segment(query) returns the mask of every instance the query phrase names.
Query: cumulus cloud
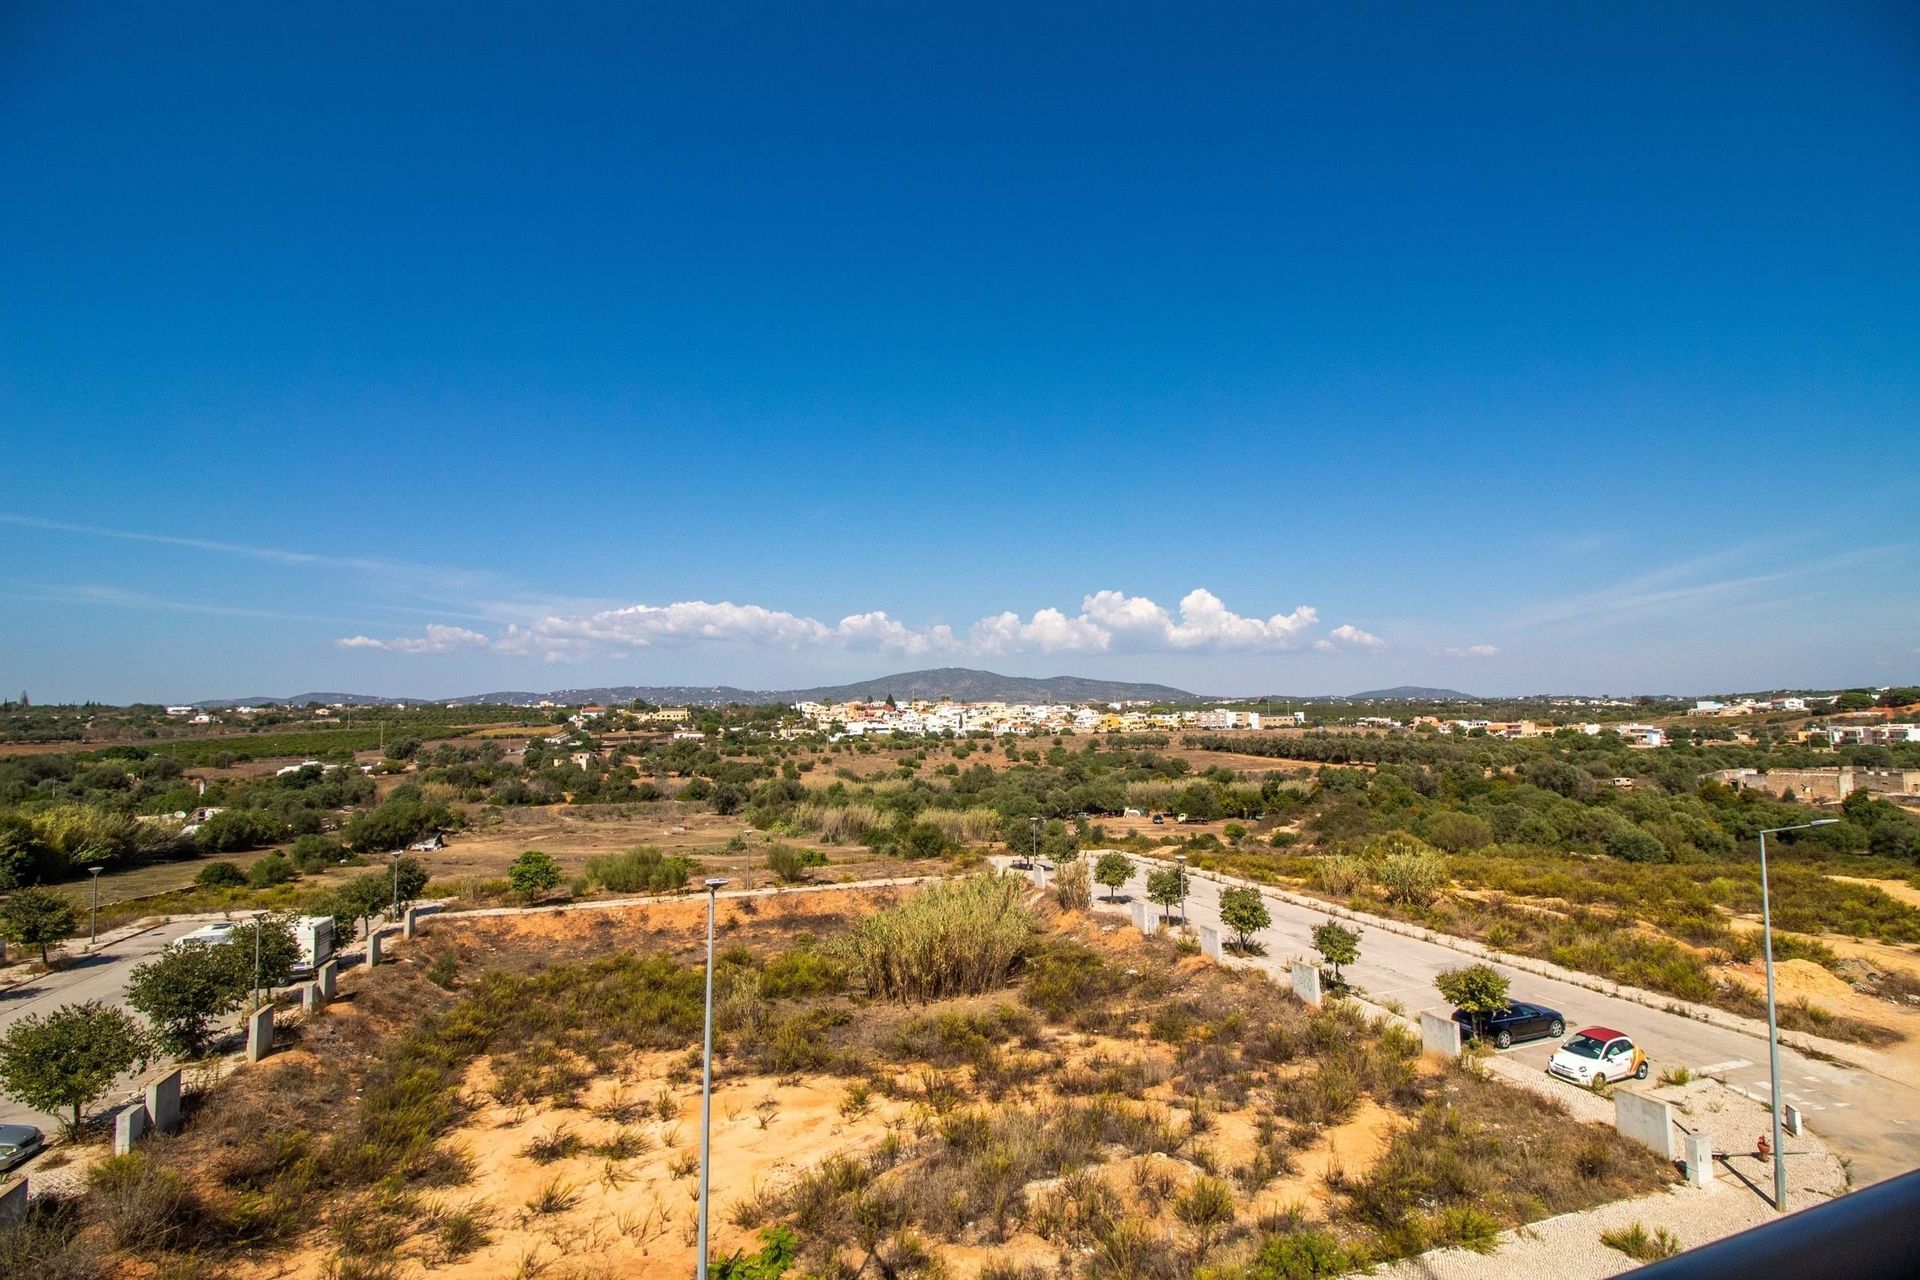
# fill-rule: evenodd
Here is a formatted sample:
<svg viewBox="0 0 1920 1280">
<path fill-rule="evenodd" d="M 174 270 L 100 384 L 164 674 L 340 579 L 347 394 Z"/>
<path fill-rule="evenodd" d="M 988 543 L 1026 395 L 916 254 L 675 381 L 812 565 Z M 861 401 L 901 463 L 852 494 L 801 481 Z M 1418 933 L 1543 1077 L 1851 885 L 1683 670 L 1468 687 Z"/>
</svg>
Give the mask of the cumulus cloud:
<svg viewBox="0 0 1920 1280">
<path fill-rule="evenodd" d="M 467 650 L 479 650 L 491 647 L 494 642 L 486 635 L 469 629 L 441 624 L 429 624 L 422 635 L 380 639 L 363 635 L 344 637 L 336 641 L 340 647 L 420 654 L 435 654 Z"/>
<path fill-rule="evenodd" d="M 1321 652 L 1332 652 L 1357 649 L 1376 650 L 1384 648 L 1386 642 L 1378 636 L 1350 624 L 1343 624 L 1330 631 L 1326 637 L 1316 642 L 1314 648 Z"/>
<path fill-rule="evenodd" d="M 1441 656 L 1452 658 L 1484 658 L 1496 656 L 1500 651 L 1496 646 L 1489 644 L 1475 644 L 1464 646 L 1447 648 L 1440 650 Z"/>
<path fill-rule="evenodd" d="M 763 606 L 691 601 L 662 605 L 639 604 L 584 614 L 555 613 L 509 626 L 497 637 L 435 624 L 421 636 L 385 640 L 353 635 L 337 642 L 345 647 L 429 654 L 468 649 L 541 656 L 553 661 L 661 644 L 727 642 L 788 649 L 834 646 L 912 655 L 943 653 L 999 654 L 1285 650 L 1301 646 L 1319 618 L 1315 607 L 1304 605 L 1265 617 L 1239 615 L 1207 589 L 1197 588 L 1181 598 L 1176 614 L 1148 598 L 1105 589 L 1084 597 L 1076 614 L 1048 606 L 1025 618 L 1010 610 L 979 619 L 961 635 L 946 624 L 915 628 L 879 610 L 846 615 L 836 624 Z M 1377 649 L 1383 642 L 1356 627 L 1336 628 L 1321 645 Z"/>
</svg>

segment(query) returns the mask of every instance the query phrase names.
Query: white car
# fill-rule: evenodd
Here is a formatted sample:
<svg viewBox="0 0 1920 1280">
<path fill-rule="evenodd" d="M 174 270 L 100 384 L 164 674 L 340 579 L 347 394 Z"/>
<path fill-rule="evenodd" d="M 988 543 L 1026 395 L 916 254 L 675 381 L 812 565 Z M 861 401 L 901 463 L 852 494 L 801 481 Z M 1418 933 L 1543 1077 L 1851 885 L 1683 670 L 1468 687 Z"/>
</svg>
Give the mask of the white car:
<svg viewBox="0 0 1920 1280">
<path fill-rule="evenodd" d="M 1552 1056 L 1547 1069 L 1552 1075 L 1586 1087 L 1630 1078 L 1645 1079 L 1650 1071 L 1647 1057 L 1625 1034 L 1607 1027 L 1594 1026 L 1582 1029 Z"/>
</svg>

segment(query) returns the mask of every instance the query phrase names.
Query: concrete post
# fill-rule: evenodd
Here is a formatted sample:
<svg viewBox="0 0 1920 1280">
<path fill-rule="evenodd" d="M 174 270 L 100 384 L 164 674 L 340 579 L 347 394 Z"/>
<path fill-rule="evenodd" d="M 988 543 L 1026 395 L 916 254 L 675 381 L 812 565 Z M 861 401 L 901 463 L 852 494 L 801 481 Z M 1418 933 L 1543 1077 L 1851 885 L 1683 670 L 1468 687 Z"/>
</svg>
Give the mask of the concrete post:
<svg viewBox="0 0 1920 1280">
<path fill-rule="evenodd" d="M 1305 961 L 1293 961 L 1290 966 L 1293 989 L 1296 997 L 1308 1005 L 1318 1007 L 1322 1002 L 1321 975 L 1317 966 Z"/>
<path fill-rule="evenodd" d="M 324 1001 L 330 1001 L 335 998 L 338 966 L 336 962 L 330 960 L 318 967 L 315 977 L 315 985 L 319 990 Z"/>
<path fill-rule="evenodd" d="M 1223 961 L 1223 954 L 1219 929 L 1203 925 L 1197 927 L 1201 951 L 1205 957 L 1218 963 Z"/>
<path fill-rule="evenodd" d="M 1158 915 L 1152 904 L 1144 902 L 1135 902 L 1130 905 L 1135 926 L 1142 934 L 1151 935 L 1158 931 L 1159 920 Z"/>
<path fill-rule="evenodd" d="M 1710 1185 L 1714 1178 L 1712 1141 L 1710 1135 L 1703 1132 L 1692 1132 L 1685 1135 L 1684 1142 L 1685 1173 L 1689 1184 L 1697 1188 L 1704 1188 Z"/>
<path fill-rule="evenodd" d="M 1423 1051 L 1444 1058 L 1459 1058 L 1462 1051 L 1461 1027 L 1449 1014 L 1421 1011 L 1419 1018 Z"/>
<path fill-rule="evenodd" d="M 28 1180 L 23 1176 L 11 1186 L 0 1192 L 0 1227 L 12 1225 L 24 1220 L 28 1206 Z"/>
<path fill-rule="evenodd" d="M 1035 862 L 1031 872 L 1033 883 L 1039 888 L 1044 890 L 1047 885 L 1047 868 L 1042 864 Z"/>
<path fill-rule="evenodd" d="M 1788 1104 L 1783 1109 L 1783 1125 L 1785 1132 L 1789 1135 L 1797 1137 L 1802 1134 L 1802 1116 L 1798 1107 Z"/>
<path fill-rule="evenodd" d="M 264 1005 L 247 1018 L 246 1058 L 250 1062 L 259 1062 L 270 1053 L 273 1039 L 273 1005 Z"/>
<path fill-rule="evenodd" d="M 113 1151 L 114 1155 L 125 1155 L 131 1152 L 138 1141 L 149 1128 L 149 1116 L 144 1103 L 134 1103 L 122 1109 L 115 1117 Z"/>
<path fill-rule="evenodd" d="M 1622 1088 L 1614 1091 L 1616 1111 L 1616 1128 L 1622 1135 L 1639 1142 L 1666 1160 L 1674 1160 L 1673 1126 L 1670 1104 Z"/>
<path fill-rule="evenodd" d="M 367 940 L 367 964 L 369 968 L 376 967 L 382 962 L 382 934 L 376 931 L 369 933 Z"/>
<path fill-rule="evenodd" d="M 419 909 L 416 907 L 407 907 L 403 917 L 403 938 L 410 940 L 416 936 Z"/>
<path fill-rule="evenodd" d="M 145 1092 L 146 1109 L 152 1125 L 162 1133 L 174 1133 L 180 1126 L 182 1073 L 177 1069 L 147 1084 Z"/>
<path fill-rule="evenodd" d="M 325 1001 L 317 982 L 309 982 L 301 986 L 301 1006 L 303 1014 L 310 1016 L 316 1016 L 324 1009 Z"/>
</svg>

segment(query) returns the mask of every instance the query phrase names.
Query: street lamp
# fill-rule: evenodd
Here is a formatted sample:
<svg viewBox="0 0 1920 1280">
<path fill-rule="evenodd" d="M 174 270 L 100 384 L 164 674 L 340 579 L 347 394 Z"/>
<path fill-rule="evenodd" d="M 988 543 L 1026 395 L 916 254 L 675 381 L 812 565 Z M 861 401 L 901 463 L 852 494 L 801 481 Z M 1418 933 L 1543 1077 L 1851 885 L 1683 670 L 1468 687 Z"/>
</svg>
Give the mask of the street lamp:
<svg viewBox="0 0 1920 1280">
<path fill-rule="evenodd" d="M 729 882 L 723 878 L 709 878 L 704 882 L 709 896 L 707 919 L 707 944 L 701 1121 L 700 1178 L 698 1194 L 697 1263 L 697 1280 L 707 1280 L 709 1267 L 708 1232 L 709 1199 L 712 1030 L 713 1022 L 714 927 L 715 905 L 718 889 Z"/>
<path fill-rule="evenodd" d="M 1786 1172 L 1782 1139 L 1782 1104 L 1776 1009 L 1766 839 L 1767 835 L 1835 824 L 1840 820 L 1830 818 L 1758 832 L 1763 901 L 1763 943 L 1765 962 L 1767 1020 L 1769 1036 L 1770 1099 L 1774 1172 L 1774 1208 L 1782 1213 L 1786 1207 Z"/>
<path fill-rule="evenodd" d="M 100 874 L 104 871 L 104 866 L 91 866 L 87 868 L 92 878 L 92 903 L 90 917 L 90 948 L 97 944 L 98 883 Z"/>
<path fill-rule="evenodd" d="M 1186 873 L 1187 855 L 1183 852 L 1176 854 L 1176 860 L 1178 871 L 1178 884 L 1181 920 L 1183 929 L 1188 922 L 1185 909 L 1185 899 L 1187 895 L 1187 882 Z"/>
<path fill-rule="evenodd" d="M 1042 820 L 1039 816 L 1035 816 L 1030 819 L 1030 829 L 1032 840 L 1032 849 L 1029 862 L 1029 867 L 1037 867 L 1040 842 Z"/>
</svg>

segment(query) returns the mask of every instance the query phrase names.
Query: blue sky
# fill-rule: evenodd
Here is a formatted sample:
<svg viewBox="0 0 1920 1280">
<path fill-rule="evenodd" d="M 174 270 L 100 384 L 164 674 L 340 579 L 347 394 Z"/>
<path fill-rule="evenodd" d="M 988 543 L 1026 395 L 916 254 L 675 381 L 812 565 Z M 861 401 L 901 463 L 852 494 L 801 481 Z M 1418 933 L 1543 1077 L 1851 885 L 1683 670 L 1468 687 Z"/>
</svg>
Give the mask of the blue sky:
<svg viewBox="0 0 1920 1280">
<path fill-rule="evenodd" d="M 112 6 L 12 4 L 0 21 L 0 686 L 51 698 L 176 699 L 334 689 L 429 696 L 612 683 L 811 684 L 934 664 L 1149 679 L 1212 692 L 1328 692 L 1409 682 L 1482 690 L 1699 691 L 1920 680 L 1920 537 L 1912 466 L 1920 425 L 1920 21 L 1912 6 L 1428 6 L 961 6 L 942 16 L 900 6 Z"/>
</svg>

